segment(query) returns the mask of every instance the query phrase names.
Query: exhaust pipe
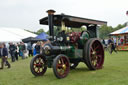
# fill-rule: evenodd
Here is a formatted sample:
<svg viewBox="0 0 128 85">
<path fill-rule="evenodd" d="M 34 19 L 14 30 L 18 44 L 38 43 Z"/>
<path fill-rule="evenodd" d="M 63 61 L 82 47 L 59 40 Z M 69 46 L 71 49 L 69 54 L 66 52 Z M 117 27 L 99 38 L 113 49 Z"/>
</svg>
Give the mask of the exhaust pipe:
<svg viewBox="0 0 128 85">
<path fill-rule="evenodd" d="M 47 11 L 48 15 L 48 19 L 49 31 L 49 35 L 53 37 L 51 38 L 54 39 L 54 34 L 53 21 L 53 16 L 55 12 L 54 10 L 49 10 Z"/>
</svg>

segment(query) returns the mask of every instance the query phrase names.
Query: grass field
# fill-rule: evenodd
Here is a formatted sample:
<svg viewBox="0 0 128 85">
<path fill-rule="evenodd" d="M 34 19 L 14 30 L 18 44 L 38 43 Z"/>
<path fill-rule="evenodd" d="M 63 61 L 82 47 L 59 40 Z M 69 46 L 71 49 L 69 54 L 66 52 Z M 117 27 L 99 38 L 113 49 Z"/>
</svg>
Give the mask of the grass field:
<svg viewBox="0 0 128 85">
<path fill-rule="evenodd" d="M 31 58 L 26 59 L 24 60 L 20 60 L 16 62 L 10 64 L 13 66 L 9 69 L 6 68 L 2 70 L 0 70 L 0 85 L 128 85 L 128 52 L 124 51 L 126 52 L 121 52 L 110 54 L 107 52 L 105 53 L 105 57 L 104 68 L 100 70 L 93 71 L 89 71 L 85 64 L 81 62 L 75 70 L 71 70 L 69 74 L 66 78 L 62 79 L 58 79 L 54 76 L 53 71 L 52 69 L 48 69 L 44 76 L 39 77 L 35 77 L 31 74 L 29 65 L 30 63 Z"/>
</svg>

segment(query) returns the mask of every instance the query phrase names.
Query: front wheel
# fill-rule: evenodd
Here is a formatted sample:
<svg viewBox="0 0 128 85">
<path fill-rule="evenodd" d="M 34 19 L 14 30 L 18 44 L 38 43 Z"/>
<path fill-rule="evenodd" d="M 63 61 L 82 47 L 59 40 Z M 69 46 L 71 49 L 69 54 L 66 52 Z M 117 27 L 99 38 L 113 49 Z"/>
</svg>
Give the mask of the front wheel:
<svg viewBox="0 0 128 85">
<path fill-rule="evenodd" d="M 30 69 L 33 75 L 37 76 L 41 76 L 45 74 L 43 73 L 45 73 L 47 69 L 46 60 L 44 56 L 40 54 L 41 55 L 35 55 L 37 56 L 33 57 L 30 63 Z"/>
<path fill-rule="evenodd" d="M 66 77 L 68 75 L 70 68 L 70 66 L 69 59 L 64 55 L 61 54 L 59 55 L 54 59 L 53 64 L 53 71 L 56 77 L 60 79 Z"/>
</svg>

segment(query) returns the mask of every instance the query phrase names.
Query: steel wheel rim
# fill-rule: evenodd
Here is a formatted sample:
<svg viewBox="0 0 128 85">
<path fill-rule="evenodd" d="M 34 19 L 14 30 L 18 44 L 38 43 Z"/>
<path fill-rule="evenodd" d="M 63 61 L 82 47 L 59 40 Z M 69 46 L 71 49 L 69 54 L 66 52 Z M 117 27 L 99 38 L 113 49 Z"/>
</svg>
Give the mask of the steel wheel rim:
<svg viewBox="0 0 128 85">
<path fill-rule="evenodd" d="M 65 77 L 69 72 L 69 67 L 70 69 L 69 63 L 66 57 L 63 56 L 59 58 L 56 65 L 56 70 L 58 75 L 62 77 Z"/>
<path fill-rule="evenodd" d="M 102 66 L 104 62 L 104 50 L 102 45 L 97 39 L 96 41 L 92 42 L 90 49 L 90 60 L 92 65 L 97 69 L 98 69 L 102 68 Z"/>
<path fill-rule="evenodd" d="M 46 67 L 44 59 L 40 56 L 39 56 L 34 60 L 33 64 L 33 68 L 35 72 L 35 73 L 39 74 L 43 74 L 45 72 L 46 68 L 45 65 Z"/>
</svg>

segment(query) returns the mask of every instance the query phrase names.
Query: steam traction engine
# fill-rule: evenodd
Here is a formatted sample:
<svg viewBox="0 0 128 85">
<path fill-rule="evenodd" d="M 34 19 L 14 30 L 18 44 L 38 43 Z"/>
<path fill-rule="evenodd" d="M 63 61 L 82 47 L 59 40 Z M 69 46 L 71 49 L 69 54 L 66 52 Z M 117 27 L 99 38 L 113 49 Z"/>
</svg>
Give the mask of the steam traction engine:
<svg viewBox="0 0 128 85">
<path fill-rule="evenodd" d="M 30 63 L 30 67 L 32 74 L 34 74 L 36 76 L 43 76 L 46 71 L 48 66 L 50 69 L 52 66 L 54 74 L 58 78 L 63 78 L 67 76 L 70 70 L 76 68 L 76 67 L 80 62 L 84 62 L 90 70 L 92 70 L 101 69 L 103 65 L 104 61 L 104 50 L 102 45 L 100 41 L 98 40 L 97 35 L 98 29 L 98 25 L 102 25 L 106 24 L 106 22 L 83 18 L 66 15 L 63 14 L 59 15 L 54 15 L 55 10 L 48 10 L 47 13 L 48 13 L 48 17 L 45 17 L 40 20 L 40 24 L 47 25 L 49 25 L 49 35 L 51 35 L 47 38 L 50 40 L 50 43 L 46 44 L 42 47 L 44 53 L 34 56 Z M 80 31 L 81 30 L 81 26 L 86 26 L 87 29 Z M 74 32 L 76 31 L 72 28 L 80 30 L 76 32 Z"/>
</svg>

